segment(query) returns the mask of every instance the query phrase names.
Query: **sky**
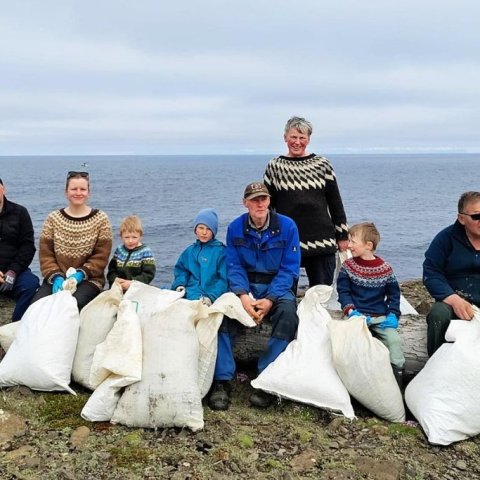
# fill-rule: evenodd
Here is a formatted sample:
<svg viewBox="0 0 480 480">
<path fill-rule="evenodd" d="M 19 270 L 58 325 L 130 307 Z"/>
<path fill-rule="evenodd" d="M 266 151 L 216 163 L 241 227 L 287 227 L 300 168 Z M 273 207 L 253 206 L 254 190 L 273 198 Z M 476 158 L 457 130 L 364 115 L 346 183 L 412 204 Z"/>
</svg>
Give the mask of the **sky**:
<svg viewBox="0 0 480 480">
<path fill-rule="evenodd" d="M 293 114 L 309 119 L 314 128 L 309 151 L 326 153 L 480 152 L 480 2 L 476 0 L 363 0 L 245 0 L 238 2 L 223 0 L 178 0 L 172 3 L 159 0 L 36 0 L 24 1 L 0 0 L 0 155 L 177 154 L 257 154 L 286 153 L 282 128 Z"/>
</svg>

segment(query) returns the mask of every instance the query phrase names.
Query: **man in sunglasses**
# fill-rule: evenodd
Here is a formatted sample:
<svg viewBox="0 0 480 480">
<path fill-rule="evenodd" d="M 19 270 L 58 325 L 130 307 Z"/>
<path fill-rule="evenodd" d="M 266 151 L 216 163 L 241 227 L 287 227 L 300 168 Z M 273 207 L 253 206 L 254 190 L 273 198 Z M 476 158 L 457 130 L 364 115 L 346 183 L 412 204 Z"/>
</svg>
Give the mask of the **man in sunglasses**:
<svg viewBox="0 0 480 480">
<path fill-rule="evenodd" d="M 26 208 L 8 200 L 5 196 L 5 188 L 0 178 L 0 293 L 14 299 L 16 304 L 12 317 L 12 321 L 20 320 L 39 286 L 39 279 L 28 268 L 32 261 L 35 253 L 34 232 L 31 218 Z"/>
<path fill-rule="evenodd" d="M 425 254 L 425 260 L 423 264 L 423 281 L 428 291 L 436 301 L 427 317 L 427 349 L 430 357 L 445 341 L 445 334 L 451 319 L 472 320 L 474 313 L 472 305 L 480 306 L 480 192 L 470 191 L 462 194 L 458 203 L 458 213 L 456 222 L 437 234 Z"/>
</svg>

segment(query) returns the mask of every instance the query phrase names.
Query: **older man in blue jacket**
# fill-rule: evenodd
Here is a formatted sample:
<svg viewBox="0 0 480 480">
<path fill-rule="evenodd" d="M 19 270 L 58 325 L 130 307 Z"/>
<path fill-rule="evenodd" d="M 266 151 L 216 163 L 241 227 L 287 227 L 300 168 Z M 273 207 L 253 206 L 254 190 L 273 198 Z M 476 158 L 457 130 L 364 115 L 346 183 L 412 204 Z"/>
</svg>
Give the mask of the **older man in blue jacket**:
<svg viewBox="0 0 480 480">
<path fill-rule="evenodd" d="M 471 320 L 474 314 L 472 305 L 480 306 L 480 192 L 470 191 L 462 194 L 458 202 L 458 210 L 457 221 L 437 234 L 425 254 L 425 260 L 423 266 L 423 281 L 428 291 L 436 301 L 427 317 L 428 328 L 427 335 L 427 349 L 430 356 L 444 343 L 446 331 L 452 319 Z"/>
<path fill-rule="evenodd" d="M 229 287 L 232 292 L 238 295 L 246 312 L 259 324 L 268 319 L 272 325 L 272 333 L 266 350 L 257 363 L 259 373 L 278 357 L 285 349 L 290 341 L 294 339 L 298 325 L 298 317 L 296 311 L 296 286 L 298 281 L 300 266 L 300 250 L 298 229 L 292 219 L 269 210 L 270 195 L 264 183 L 250 183 L 245 189 L 243 202 L 248 211 L 230 223 L 227 233 L 226 261 Z M 208 405 L 215 410 L 225 410 L 229 407 L 231 390 L 230 383 L 235 373 L 235 363 L 233 355 L 233 343 L 238 323 L 225 318 L 218 335 L 218 352 L 213 385 Z M 267 407 L 273 402 L 273 397 L 264 391 L 256 390 L 250 398 L 251 405 L 263 408 Z"/>
</svg>

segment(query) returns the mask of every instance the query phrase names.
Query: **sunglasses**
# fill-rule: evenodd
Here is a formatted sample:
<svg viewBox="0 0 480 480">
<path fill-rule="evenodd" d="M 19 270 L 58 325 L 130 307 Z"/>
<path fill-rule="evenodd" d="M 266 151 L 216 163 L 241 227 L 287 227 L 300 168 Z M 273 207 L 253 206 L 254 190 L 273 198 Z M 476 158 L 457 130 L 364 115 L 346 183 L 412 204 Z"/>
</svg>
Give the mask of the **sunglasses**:
<svg viewBox="0 0 480 480">
<path fill-rule="evenodd" d="M 461 212 L 462 216 L 463 215 L 469 216 L 473 221 L 479 221 L 480 219 L 480 213 L 470 214 L 465 213 Z"/>
<path fill-rule="evenodd" d="M 84 171 L 69 171 L 67 174 L 67 180 L 71 178 L 78 177 L 89 179 L 89 173 Z"/>
</svg>

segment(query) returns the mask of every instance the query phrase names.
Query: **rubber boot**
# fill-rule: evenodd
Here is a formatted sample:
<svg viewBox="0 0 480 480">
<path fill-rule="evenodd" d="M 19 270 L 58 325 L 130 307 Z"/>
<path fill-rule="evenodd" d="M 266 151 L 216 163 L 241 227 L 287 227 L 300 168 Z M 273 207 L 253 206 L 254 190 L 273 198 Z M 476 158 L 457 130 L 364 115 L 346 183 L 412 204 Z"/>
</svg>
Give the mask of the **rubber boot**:
<svg viewBox="0 0 480 480">
<path fill-rule="evenodd" d="M 396 381 L 401 392 L 402 391 L 403 393 L 403 387 L 405 370 L 404 367 L 400 368 L 393 365 L 392 364 L 392 368 L 394 375 Z"/>
</svg>

